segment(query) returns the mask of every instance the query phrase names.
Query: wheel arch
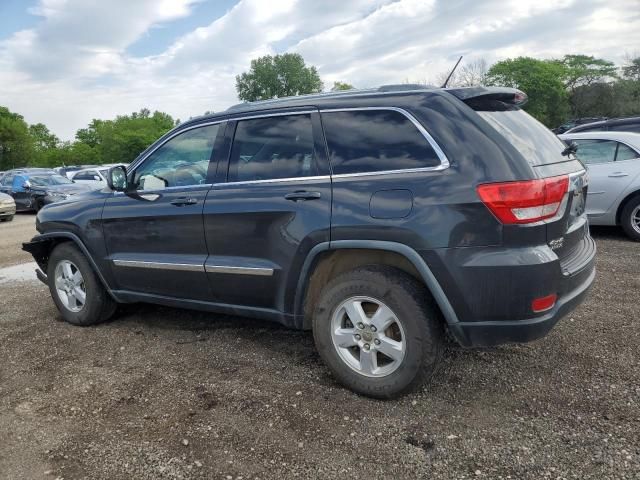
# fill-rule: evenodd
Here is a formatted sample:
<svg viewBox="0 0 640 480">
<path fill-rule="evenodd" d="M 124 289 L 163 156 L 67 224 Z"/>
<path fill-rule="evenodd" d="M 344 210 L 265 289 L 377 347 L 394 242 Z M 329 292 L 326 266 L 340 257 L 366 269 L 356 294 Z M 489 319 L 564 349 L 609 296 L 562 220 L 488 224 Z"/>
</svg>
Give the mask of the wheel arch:
<svg viewBox="0 0 640 480">
<path fill-rule="evenodd" d="M 303 265 L 296 290 L 294 310 L 297 326 L 304 329 L 310 329 L 311 325 L 310 316 L 310 310 L 319 296 L 321 288 L 328 280 L 345 271 L 368 264 L 377 263 L 393 266 L 413 276 L 424 284 L 433 297 L 448 325 L 456 324 L 458 320 L 455 312 L 441 286 L 424 260 L 414 249 L 404 244 L 395 242 L 371 240 L 343 240 L 322 243 L 313 248 L 308 255 Z"/>
<path fill-rule="evenodd" d="M 51 232 L 34 236 L 31 241 L 23 244 L 23 250 L 31 253 L 39 267 L 46 273 L 49 257 L 54 248 L 61 243 L 71 242 L 78 247 L 88 260 L 92 268 L 97 275 L 105 289 L 109 292 L 110 296 L 117 300 L 113 295 L 112 291 L 90 252 L 78 236 L 70 232 Z"/>
<path fill-rule="evenodd" d="M 621 224 L 621 216 L 624 209 L 629 202 L 635 199 L 640 197 L 640 188 L 628 194 L 619 204 L 616 213 L 615 221 L 617 226 Z"/>
</svg>

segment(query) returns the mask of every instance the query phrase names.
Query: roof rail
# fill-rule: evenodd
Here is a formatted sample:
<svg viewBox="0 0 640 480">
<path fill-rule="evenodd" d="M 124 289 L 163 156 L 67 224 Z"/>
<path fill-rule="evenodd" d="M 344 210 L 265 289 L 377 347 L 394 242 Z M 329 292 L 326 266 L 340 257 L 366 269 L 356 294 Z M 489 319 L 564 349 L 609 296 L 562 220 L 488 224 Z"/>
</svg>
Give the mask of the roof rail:
<svg viewBox="0 0 640 480">
<path fill-rule="evenodd" d="M 433 89 L 438 88 L 432 85 L 418 84 L 414 84 L 408 83 L 406 84 L 395 84 L 383 85 L 377 88 L 377 91 L 382 92 L 396 92 L 407 91 L 420 90 Z"/>
</svg>

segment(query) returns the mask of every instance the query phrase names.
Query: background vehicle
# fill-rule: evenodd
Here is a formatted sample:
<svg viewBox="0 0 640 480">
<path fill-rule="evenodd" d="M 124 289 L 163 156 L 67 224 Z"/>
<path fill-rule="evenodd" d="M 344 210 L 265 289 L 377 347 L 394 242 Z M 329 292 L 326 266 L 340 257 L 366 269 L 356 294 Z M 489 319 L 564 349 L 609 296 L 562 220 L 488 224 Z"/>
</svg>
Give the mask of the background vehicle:
<svg viewBox="0 0 640 480">
<path fill-rule="evenodd" d="M 70 179 L 73 173 L 77 172 L 77 171 L 89 168 L 97 168 L 97 165 L 77 165 L 73 166 L 68 166 L 58 167 L 54 170 L 59 174 L 65 176 Z"/>
<path fill-rule="evenodd" d="M 585 117 L 583 118 L 572 119 L 557 127 L 551 130 L 557 134 L 561 134 L 577 126 L 607 120 L 607 117 Z"/>
<path fill-rule="evenodd" d="M 0 193 L 0 221 L 4 222 L 12 220 L 16 212 L 16 207 L 15 202 L 11 196 L 4 193 Z"/>
<path fill-rule="evenodd" d="M 73 195 L 91 190 L 88 186 L 74 184 L 71 180 L 52 171 L 40 169 L 22 169 L 8 172 L 0 182 L 0 191 L 13 197 L 18 211 L 40 210 L 44 205 L 63 200 Z"/>
<path fill-rule="evenodd" d="M 559 137 L 566 142 L 575 142 L 578 146 L 577 157 L 588 166 L 590 187 L 588 200 L 585 204 L 591 225 L 621 225 L 630 238 L 640 242 L 640 133 L 598 131 L 582 133 L 567 133 Z"/>
<path fill-rule="evenodd" d="M 565 133 L 574 133 L 596 131 L 616 131 L 640 133 L 640 117 L 627 117 L 625 118 L 615 118 L 597 122 L 576 126 L 566 131 Z"/>
<path fill-rule="evenodd" d="M 107 176 L 109 168 L 115 166 L 125 164 L 112 164 L 108 165 L 105 165 L 101 167 L 88 168 L 71 173 L 70 178 L 74 183 L 87 185 L 94 189 L 100 189 L 107 186 L 106 176 Z"/>
<path fill-rule="evenodd" d="M 34 255 L 63 319 L 81 326 L 109 319 L 117 302 L 148 302 L 270 319 L 295 328 L 312 329 L 318 351 L 337 379 L 357 392 L 377 397 L 396 396 L 431 376 L 442 356 L 444 328 L 464 347 L 528 341 L 544 336 L 560 318 L 580 303 L 594 279 L 595 244 L 589 235 L 584 206 L 586 188 L 584 167 L 554 134 L 518 107 L 526 98 L 522 92 L 506 88 L 416 89 L 394 86 L 244 104 L 181 124 L 145 151 L 128 169 L 113 167 L 108 178 L 110 187 L 45 209 L 38 214 L 38 236 L 23 247 Z"/>
</svg>

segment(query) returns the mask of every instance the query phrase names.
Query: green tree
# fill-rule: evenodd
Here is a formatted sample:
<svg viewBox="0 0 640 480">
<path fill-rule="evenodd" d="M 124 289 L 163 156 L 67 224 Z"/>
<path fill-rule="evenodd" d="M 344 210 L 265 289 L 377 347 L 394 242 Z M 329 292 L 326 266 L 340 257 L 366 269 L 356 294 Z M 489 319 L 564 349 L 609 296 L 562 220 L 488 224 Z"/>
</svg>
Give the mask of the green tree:
<svg viewBox="0 0 640 480">
<path fill-rule="evenodd" d="M 348 83 L 339 81 L 335 81 L 333 86 L 330 91 L 342 91 L 354 89 L 354 86 Z"/>
<path fill-rule="evenodd" d="M 640 57 L 635 57 L 637 58 L 630 59 L 627 64 L 622 67 L 623 76 L 625 79 L 640 82 Z"/>
<path fill-rule="evenodd" d="M 27 124 L 21 116 L 8 110 L 6 107 L 0 107 L 0 170 L 5 170 L 17 167 L 28 165 L 32 159 L 33 155 L 33 145 Z"/>
<path fill-rule="evenodd" d="M 589 85 L 596 83 L 601 83 L 607 80 L 617 78 L 616 68 L 614 63 L 603 59 L 599 59 L 592 56 L 582 55 L 566 55 L 558 62 L 565 67 L 564 78 L 564 83 L 567 89 L 571 91 L 580 86 Z"/>
<path fill-rule="evenodd" d="M 139 112 L 135 112 L 128 116 L 118 116 L 114 121 L 101 121 L 97 129 L 97 146 L 101 163 L 128 163 L 132 161 L 146 148 L 174 126 L 174 120 L 170 115 L 157 111 L 151 114 L 148 110 L 144 109 Z"/>
<path fill-rule="evenodd" d="M 549 127 L 558 125 L 565 120 L 568 110 L 568 96 L 563 81 L 565 77 L 565 67 L 558 61 L 540 60 L 528 57 L 519 57 L 498 62 L 489 69 L 486 80 L 487 85 L 506 86 L 520 89 L 528 95 L 529 100 L 524 109 L 540 121 Z"/>
<path fill-rule="evenodd" d="M 33 142 L 33 145 L 36 151 L 41 152 L 47 149 L 56 148 L 60 141 L 57 136 L 49 131 L 48 127 L 42 123 L 38 123 L 29 126 L 29 132 Z"/>
<path fill-rule="evenodd" d="M 251 66 L 249 71 L 236 76 L 236 88 L 240 101 L 252 101 L 313 93 L 322 91 L 323 85 L 315 66 L 306 66 L 303 57 L 298 54 L 287 53 L 273 56 L 267 55 L 251 61 Z"/>
<path fill-rule="evenodd" d="M 564 77 L 563 81 L 568 93 L 569 102 L 572 116 L 577 117 L 587 116 L 589 111 L 593 109 L 594 102 L 585 105 L 585 92 L 598 90 L 586 88 L 596 84 L 605 84 L 609 81 L 617 78 L 616 68 L 613 62 L 585 55 L 565 55 L 562 60 L 558 61 L 564 68 Z"/>
</svg>

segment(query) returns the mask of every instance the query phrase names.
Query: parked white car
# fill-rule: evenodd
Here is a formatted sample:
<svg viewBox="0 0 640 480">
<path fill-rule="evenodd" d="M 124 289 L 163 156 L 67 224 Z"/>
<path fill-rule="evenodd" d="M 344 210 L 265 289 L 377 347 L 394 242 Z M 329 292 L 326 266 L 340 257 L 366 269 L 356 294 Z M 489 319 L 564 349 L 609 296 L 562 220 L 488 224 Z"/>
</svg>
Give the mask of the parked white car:
<svg viewBox="0 0 640 480">
<path fill-rule="evenodd" d="M 566 133 L 558 136 L 565 142 L 574 142 L 578 145 L 577 156 L 587 167 L 589 172 L 589 185 L 586 209 L 591 225 L 621 225 L 630 238 L 640 242 L 640 134 L 628 132 L 595 131 L 582 133 Z"/>
<path fill-rule="evenodd" d="M 103 165 L 99 167 L 87 168 L 73 172 L 70 178 L 75 183 L 89 185 L 96 189 L 101 189 L 107 186 L 106 177 L 110 167 L 125 164 L 111 164 L 107 165 Z"/>
</svg>

